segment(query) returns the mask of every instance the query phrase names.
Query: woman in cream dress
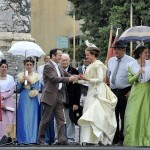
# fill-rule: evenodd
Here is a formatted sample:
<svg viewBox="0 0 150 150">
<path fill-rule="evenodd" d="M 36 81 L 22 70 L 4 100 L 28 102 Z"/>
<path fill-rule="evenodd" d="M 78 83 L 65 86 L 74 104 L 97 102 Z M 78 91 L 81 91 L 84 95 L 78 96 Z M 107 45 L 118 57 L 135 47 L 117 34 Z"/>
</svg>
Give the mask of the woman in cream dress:
<svg viewBox="0 0 150 150">
<path fill-rule="evenodd" d="M 79 120 L 78 119 L 78 123 L 81 127 L 81 143 L 92 144 L 96 144 L 101 143 L 105 145 L 113 144 L 112 143 L 112 142 L 116 129 L 117 123 L 116 125 L 115 108 L 117 102 L 117 98 L 116 97 L 111 91 L 109 87 L 104 83 L 104 79 L 106 75 L 107 67 L 99 60 L 97 60 L 97 56 L 98 57 L 100 52 L 98 48 L 92 47 L 87 47 L 85 51 L 86 56 L 87 60 L 91 62 L 86 71 L 84 76 L 80 74 L 80 80 L 78 80 L 78 83 L 84 83 L 88 84 L 89 88 L 86 100 L 83 109 L 83 114 Z"/>
</svg>

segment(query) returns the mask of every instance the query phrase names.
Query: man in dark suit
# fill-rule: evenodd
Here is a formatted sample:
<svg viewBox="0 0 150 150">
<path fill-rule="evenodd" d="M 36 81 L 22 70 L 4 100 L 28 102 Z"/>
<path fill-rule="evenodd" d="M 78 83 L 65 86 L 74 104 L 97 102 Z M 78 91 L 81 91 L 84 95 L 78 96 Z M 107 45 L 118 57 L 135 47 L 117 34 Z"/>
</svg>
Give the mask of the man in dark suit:
<svg viewBox="0 0 150 150">
<path fill-rule="evenodd" d="M 65 134 L 65 118 L 64 109 L 62 101 L 62 97 L 61 90 L 62 92 L 63 83 L 67 83 L 75 81 L 78 79 L 78 76 L 72 75 L 64 71 L 65 70 L 58 65 L 58 64 L 60 61 L 62 56 L 62 52 L 61 49 L 59 49 L 55 48 L 57 49 L 52 49 L 50 52 L 50 61 L 44 66 L 43 77 L 44 87 L 41 100 L 43 102 L 44 108 L 42 116 L 39 127 L 38 140 L 39 144 L 43 145 L 44 144 L 44 140 L 47 127 L 51 117 L 52 112 L 54 112 L 55 118 L 56 118 L 58 135 L 58 144 L 63 145 L 69 144 L 67 142 L 67 140 Z"/>
<path fill-rule="evenodd" d="M 64 95 L 64 101 L 63 101 L 66 118 L 66 131 L 67 139 L 69 143 L 74 143 L 75 141 L 75 124 L 72 122 L 71 121 L 69 115 L 69 111 L 70 109 L 77 110 L 80 104 L 80 97 L 81 93 L 80 84 L 76 83 L 73 83 L 71 82 L 66 84 L 66 95 Z M 74 75 L 78 75 L 79 74 L 78 70 L 77 70 L 74 68 L 70 66 L 70 59 L 69 55 L 64 53 L 63 55 L 62 53 L 61 65 L 65 70 L 67 72 L 70 74 Z"/>
<path fill-rule="evenodd" d="M 88 85 L 86 84 L 81 84 L 81 93 L 80 104 L 83 108 L 87 94 L 88 89 Z M 77 68 L 77 69 L 79 73 L 80 74 L 84 74 L 87 68 L 90 63 L 86 58 L 85 56 L 83 57 L 82 58 L 82 65 Z"/>
</svg>

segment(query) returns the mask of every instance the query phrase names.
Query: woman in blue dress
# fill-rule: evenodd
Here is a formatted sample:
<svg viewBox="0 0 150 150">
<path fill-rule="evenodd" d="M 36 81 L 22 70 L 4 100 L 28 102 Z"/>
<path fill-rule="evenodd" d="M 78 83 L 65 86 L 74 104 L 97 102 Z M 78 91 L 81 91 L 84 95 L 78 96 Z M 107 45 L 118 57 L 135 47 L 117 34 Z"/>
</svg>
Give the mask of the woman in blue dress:
<svg viewBox="0 0 150 150">
<path fill-rule="evenodd" d="M 38 74 L 33 72 L 32 70 L 35 62 L 34 61 L 31 57 L 28 57 L 28 58 L 24 60 L 24 64 L 26 71 L 18 74 L 18 80 L 17 89 L 20 94 L 18 105 L 17 114 L 17 139 L 19 144 L 30 144 L 37 143 L 38 131 L 38 123 L 39 125 L 38 117 L 39 119 L 38 112 L 39 104 L 38 100 L 39 80 Z"/>
</svg>

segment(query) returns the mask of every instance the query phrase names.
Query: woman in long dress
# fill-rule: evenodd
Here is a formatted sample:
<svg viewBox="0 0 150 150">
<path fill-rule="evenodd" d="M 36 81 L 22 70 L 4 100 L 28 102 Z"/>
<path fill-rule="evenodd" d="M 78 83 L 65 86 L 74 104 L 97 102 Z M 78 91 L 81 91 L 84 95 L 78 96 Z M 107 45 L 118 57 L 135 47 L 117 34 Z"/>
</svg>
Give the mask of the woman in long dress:
<svg viewBox="0 0 150 150">
<path fill-rule="evenodd" d="M 128 67 L 128 77 L 129 83 L 133 84 L 128 100 L 125 115 L 124 138 L 124 145 L 127 146 L 150 146 L 150 81 L 149 83 L 150 75 L 150 68 L 147 64 L 148 61 L 145 59 L 148 59 L 149 53 L 148 48 L 144 46 L 141 46 L 136 49 L 135 49 L 133 54 L 135 59 L 135 60 L 129 63 L 127 67 Z"/>
<path fill-rule="evenodd" d="M 24 64 L 25 68 L 28 73 L 28 75 L 26 74 L 25 76 L 24 72 L 18 74 L 18 82 L 17 87 L 18 91 L 20 94 L 18 105 L 17 114 L 17 135 L 18 143 L 20 144 L 24 144 L 37 143 L 38 131 L 38 123 L 39 125 L 38 117 L 39 119 L 38 112 L 39 106 L 38 97 L 39 83 L 39 79 L 38 74 L 32 71 L 35 61 L 30 57 L 24 60 Z M 27 84 L 26 82 L 27 80 Z"/>
<path fill-rule="evenodd" d="M 98 48 L 92 47 L 87 47 L 85 51 L 86 56 L 87 60 L 92 63 L 87 67 L 87 68 L 84 76 L 80 75 L 80 80 L 78 80 L 78 83 L 84 83 L 88 84 L 89 89 L 88 90 L 87 96 L 83 109 L 83 114 L 79 120 L 78 119 L 78 123 L 81 127 L 81 143 L 92 144 L 98 144 L 99 142 L 105 145 L 112 144 L 112 142 L 116 129 L 117 123 L 116 125 L 115 108 L 117 102 L 117 98 L 116 97 L 110 89 L 104 82 L 104 79 L 106 75 L 107 67 L 99 60 L 97 60 L 97 56 L 98 57 L 100 52 Z"/>
<path fill-rule="evenodd" d="M 6 128 L 9 126 L 12 126 L 12 128 L 15 124 L 15 101 L 13 101 L 13 97 L 12 97 L 14 92 L 15 86 L 14 78 L 10 75 L 7 74 L 8 66 L 6 60 L 2 60 L 0 63 L 0 94 L 1 98 L 2 112 L 2 121 L 0 121 L 0 140 L 4 135 L 8 136 L 8 132 L 7 134 L 6 132 Z M 15 135 L 10 135 L 9 136 L 14 136 L 12 137 L 13 139 Z"/>
</svg>

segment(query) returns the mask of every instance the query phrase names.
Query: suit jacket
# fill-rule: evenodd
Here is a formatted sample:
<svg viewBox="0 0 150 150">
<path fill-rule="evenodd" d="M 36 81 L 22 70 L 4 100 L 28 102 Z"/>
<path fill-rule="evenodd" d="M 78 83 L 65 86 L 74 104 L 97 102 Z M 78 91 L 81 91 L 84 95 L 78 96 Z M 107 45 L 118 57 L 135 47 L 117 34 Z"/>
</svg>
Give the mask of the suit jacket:
<svg viewBox="0 0 150 150">
<path fill-rule="evenodd" d="M 41 101 L 49 105 L 53 105 L 57 103 L 56 99 L 58 95 L 58 91 L 59 83 L 69 83 L 69 78 L 71 75 L 65 71 L 62 67 L 58 66 L 62 77 L 58 77 L 57 72 L 55 68 L 55 67 L 51 61 L 50 61 L 44 66 L 43 75 L 44 89 L 42 93 Z"/>
<path fill-rule="evenodd" d="M 80 84 L 76 83 L 68 82 L 70 83 L 66 84 L 66 90 L 67 88 L 66 93 L 66 97 L 69 97 L 67 98 L 69 103 L 64 103 L 64 106 L 67 108 L 69 108 L 73 106 L 74 104 L 79 106 L 80 104 L 80 99 L 81 93 Z M 69 66 L 67 71 L 68 73 L 73 75 L 77 75 L 79 74 L 78 70 L 77 70 L 74 68 L 70 66 Z"/>
</svg>

